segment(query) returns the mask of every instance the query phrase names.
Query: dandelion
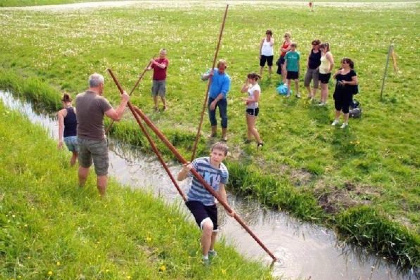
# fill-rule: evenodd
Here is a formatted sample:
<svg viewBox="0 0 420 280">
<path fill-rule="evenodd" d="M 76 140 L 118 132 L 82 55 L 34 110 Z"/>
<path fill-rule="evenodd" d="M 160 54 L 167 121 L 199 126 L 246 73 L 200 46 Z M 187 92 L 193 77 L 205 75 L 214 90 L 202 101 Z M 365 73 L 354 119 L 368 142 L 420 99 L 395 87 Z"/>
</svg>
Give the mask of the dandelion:
<svg viewBox="0 0 420 280">
<path fill-rule="evenodd" d="M 54 273 L 52 271 L 48 271 L 48 275 L 50 276 Z"/>
<path fill-rule="evenodd" d="M 131 279 L 131 276 L 128 276 L 125 278 L 130 279 Z"/>
<path fill-rule="evenodd" d="M 153 239 L 150 237 L 146 237 L 146 241 L 149 242 Z"/>
<path fill-rule="evenodd" d="M 225 269 L 221 269 L 221 271 L 222 275 L 226 275 L 227 270 Z"/>
<path fill-rule="evenodd" d="M 60 266 L 61 264 L 58 260 L 56 264 L 58 266 Z"/>
<path fill-rule="evenodd" d="M 161 265 L 159 269 L 159 271 L 164 272 L 166 271 L 166 266 L 165 265 Z"/>
</svg>

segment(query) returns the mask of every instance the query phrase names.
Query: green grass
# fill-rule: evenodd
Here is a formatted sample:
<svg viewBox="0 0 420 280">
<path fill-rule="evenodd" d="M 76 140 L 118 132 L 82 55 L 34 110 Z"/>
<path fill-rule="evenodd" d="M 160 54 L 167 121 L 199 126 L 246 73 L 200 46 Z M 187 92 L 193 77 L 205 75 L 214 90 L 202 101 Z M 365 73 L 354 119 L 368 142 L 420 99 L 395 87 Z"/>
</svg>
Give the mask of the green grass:
<svg viewBox="0 0 420 280">
<path fill-rule="evenodd" d="M 246 261 L 231 247 L 224 246 L 224 242 L 216 244 L 221 258 L 216 258 L 210 268 L 206 269 L 200 262 L 199 229 L 191 222 L 186 222 L 186 218 L 175 205 L 167 205 L 151 195 L 121 187 L 114 182 L 110 182 L 107 199 L 100 199 L 96 190 L 94 176 L 90 176 L 87 186 L 83 189 L 78 187 L 76 169 L 68 167 L 68 152 L 57 152 L 55 142 L 48 137 L 41 127 L 35 126 L 16 112 L 7 110 L 0 103 L 0 163 L 2 167 L 0 171 L 0 279 L 271 279 L 269 269 L 255 262 Z"/>
<path fill-rule="evenodd" d="M 226 58 L 229 64 L 228 72 L 232 79 L 232 89 L 229 95 L 229 142 L 232 152 L 228 162 L 234 167 L 231 189 L 258 198 L 268 205 L 286 210 L 302 219 L 324 222 L 342 229 L 351 225 L 338 224 L 347 220 L 337 218 L 349 211 L 362 211 L 359 207 L 364 205 L 379 215 L 383 223 L 392 222 L 414 242 L 409 245 L 419 252 L 420 212 L 419 134 L 418 59 L 420 53 L 418 49 L 419 2 L 404 3 L 397 7 L 378 4 L 354 7 L 335 5 L 334 7 L 317 5 L 314 13 L 309 12 L 307 6 L 261 5 L 240 5 L 233 2 L 229 9 L 219 57 Z M 96 71 L 106 75 L 106 96 L 114 105 L 119 103 L 118 91 L 105 70 L 110 67 L 128 92 L 135 83 L 138 75 L 160 48 L 167 48 L 170 61 L 167 80 L 169 110 L 163 113 L 153 113 L 150 92 L 151 81 L 149 72 L 131 98 L 133 105 L 139 106 L 176 146 L 186 158 L 190 157 L 206 87 L 198 77 L 211 66 L 225 4 L 212 2 L 207 8 L 200 4 L 163 8 L 150 3 L 128 8 L 96 9 L 61 11 L 4 10 L 1 15 L 0 70 L 0 85 L 45 101 L 47 109 L 56 106 L 62 92 L 69 92 L 72 96 L 86 89 L 88 75 Z M 333 118 L 333 102 L 330 96 L 328 109 L 315 107 L 304 100 L 282 98 L 274 91 L 279 78 L 262 80 L 261 112 L 257 125 L 265 144 L 264 149 L 258 152 L 255 145 L 242 145 L 245 134 L 244 106 L 241 100 L 240 86 L 247 73 L 258 70 L 258 51 L 259 41 L 267 28 L 273 29 L 277 49 L 283 32 L 290 31 L 302 55 L 301 65 L 303 70 L 312 39 L 317 38 L 330 43 L 337 65 L 341 57 L 348 56 L 354 60 L 360 83 L 361 92 L 356 98 L 361 102 L 364 117 L 352 120 L 348 130 L 333 129 L 330 124 Z M 145 138 L 141 137 L 132 117 L 127 113 L 123 122 L 114 126 L 111 132 L 117 137 L 138 145 L 145 145 Z M 384 99 L 380 101 L 380 91 L 388 47 L 393 39 L 400 72 L 394 72 L 390 66 L 386 80 Z M 203 137 L 199 143 L 198 155 L 206 155 L 210 143 Z M 210 131 L 206 117 L 203 127 L 203 136 Z M 331 202 L 332 195 L 338 194 L 341 200 Z M 390 246 L 380 252 L 386 254 L 394 249 Z M 410 256 L 413 265 L 418 265 L 419 260 Z M 166 156 L 170 158 L 169 151 L 160 144 Z M 49 91 L 56 92 L 56 101 Z M 299 86 L 304 93 L 302 79 Z M 271 185 L 272 179 L 280 183 Z M 321 209 L 334 209 L 327 213 Z M 328 199 L 329 205 L 322 205 Z"/>
</svg>

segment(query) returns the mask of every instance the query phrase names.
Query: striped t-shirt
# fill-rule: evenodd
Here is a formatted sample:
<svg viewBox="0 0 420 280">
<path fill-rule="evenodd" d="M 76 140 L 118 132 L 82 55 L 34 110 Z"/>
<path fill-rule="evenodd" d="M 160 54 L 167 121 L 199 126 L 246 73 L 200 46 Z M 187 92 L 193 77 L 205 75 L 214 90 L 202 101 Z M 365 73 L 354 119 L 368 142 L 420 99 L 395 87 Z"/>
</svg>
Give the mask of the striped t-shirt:
<svg viewBox="0 0 420 280">
<path fill-rule="evenodd" d="M 221 163 L 219 168 L 213 167 L 210 163 L 210 157 L 202 157 L 196 159 L 192 162 L 192 166 L 215 191 L 219 191 L 219 184 L 227 184 L 229 175 L 228 171 L 225 165 Z M 207 191 L 197 179 L 193 177 L 191 185 L 187 195 L 189 201 L 199 201 L 206 205 L 215 205 L 215 199 L 210 192 Z M 189 176 L 193 176 L 190 171 Z"/>
</svg>

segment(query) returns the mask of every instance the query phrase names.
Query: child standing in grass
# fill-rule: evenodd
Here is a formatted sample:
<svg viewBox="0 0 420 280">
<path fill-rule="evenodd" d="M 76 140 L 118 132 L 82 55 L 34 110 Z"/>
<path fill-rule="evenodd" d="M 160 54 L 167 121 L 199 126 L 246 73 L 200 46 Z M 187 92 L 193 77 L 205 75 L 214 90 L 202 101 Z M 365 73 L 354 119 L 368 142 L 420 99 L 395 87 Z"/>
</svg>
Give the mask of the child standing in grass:
<svg viewBox="0 0 420 280">
<path fill-rule="evenodd" d="M 290 95 L 290 88 L 291 80 L 294 80 L 296 92 L 296 98 L 300 98 L 298 81 L 299 75 L 299 69 L 300 53 L 296 51 L 297 45 L 295 42 L 292 42 L 290 46 L 290 51 L 287 52 L 285 56 L 285 66 L 287 73 L 287 85 L 288 89 L 287 96 L 288 98 Z"/>
<path fill-rule="evenodd" d="M 251 73 L 247 75 L 247 78 L 241 90 L 242 93 L 248 93 L 248 97 L 244 98 L 246 106 L 246 111 L 247 133 L 247 139 L 244 143 L 250 143 L 253 136 L 257 141 L 257 146 L 258 148 L 263 146 L 263 143 L 257 130 L 255 125 L 257 117 L 259 113 L 259 106 L 258 102 L 260 98 L 261 93 L 261 89 L 257 81 L 262 77 L 255 73 Z"/>
<path fill-rule="evenodd" d="M 58 119 L 59 129 L 59 133 L 58 148 L 61 149 L 63 148 L 63 140 L 67 147 L 70 152 L 72 152 L 72 156 L 70 160 L 70 165 L 73 166 L 75 165 L 78 155 L 77 131 L 77 127 L 76 110 L 72 105 L 72 99 L 68 94 L 64 94 L 62 100 L 63 108 L 57 113 Z"/>
<path fill-rule="evenodd" d="M 216 256 L 216 251 L 214 251 L 214 247 L 218 230 L 217 209 L 215 199 L 195 177 L 193 177 L 190 189 L 187 194 L 187 200 L 186 205 L 194 216 L 196 222 L 202 231 L 201 241 L 202 253 L 202 259 L 205 265 L 209 264 L 209 256 L 213 257 Z M 189 173 L 192 168 L 199 173 L 204 180 L 217 192 L 222 200 L 227 204 L 227 197 L 225 189 L 225 185 L 228 180 L 229 174 L 227 169 L 223 162 L 227 155 L 228 149 L 227 145 L 221 142 L 213 144 L 211 150 L 210 157 L 203 157 L 195 159 L 192 163 L 184 165 L 177 178 L 180 182 L 193 174 Z M 235 215 L 233 210 L 229 215 L 231 216 Z"/>
</svg>

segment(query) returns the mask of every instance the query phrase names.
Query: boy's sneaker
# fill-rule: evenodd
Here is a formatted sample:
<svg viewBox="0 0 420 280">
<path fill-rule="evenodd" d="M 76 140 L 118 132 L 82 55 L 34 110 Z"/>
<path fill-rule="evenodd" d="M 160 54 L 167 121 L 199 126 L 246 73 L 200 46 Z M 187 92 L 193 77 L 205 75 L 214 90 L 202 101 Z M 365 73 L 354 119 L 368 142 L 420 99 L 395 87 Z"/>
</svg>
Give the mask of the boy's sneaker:
<svg viewBox="0 0 420 280">
<path fill-rule="evenodd" d="M 213 258 L 217 256 L 217 252 L 214 250 L 209 250 L 208 255 L 208 256 Z"/>
<path fill-rule="evenodd" d="M 202 262 L 204 266 L 209 266 L 210 265 L 210 261 L 209 258 L 202 258 Z"/>
<path fill-rule="evenodd" d="M 339 120 L 334 120 L 331 125 L 333 126 L 337 126 L 335 125 L 339 124 Z"/>
<path fill-rule="evenodd" d="M 339 128 L 343 129 L 347 127 L 348 127 L 348 123 L 343 123 L 341 127 Z"/>
</svg>

